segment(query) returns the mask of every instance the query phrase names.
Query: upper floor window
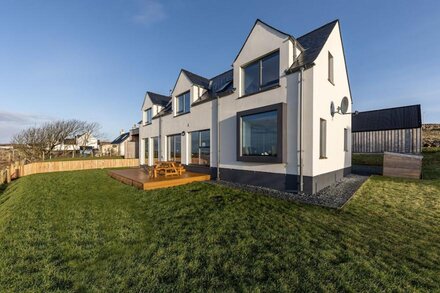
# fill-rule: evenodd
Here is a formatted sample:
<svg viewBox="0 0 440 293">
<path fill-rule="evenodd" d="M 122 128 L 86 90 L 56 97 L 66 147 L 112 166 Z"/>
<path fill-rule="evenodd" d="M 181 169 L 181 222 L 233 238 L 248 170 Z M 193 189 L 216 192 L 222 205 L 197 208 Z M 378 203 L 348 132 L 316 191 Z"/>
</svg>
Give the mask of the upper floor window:
<svg viewBox="0 0 440 293">
<path fill-rule="evenodd" d="M 333 85 L 334 83 L 334 60 L 332 55 L 329 51 L 328 54 L 328 79 Z"/>
<path fill-rule="evenodd" d="M 177 108 L 176 113 L 178 114 L 190 112 L 190 91 L 188 91 L 176 97 L 176 110 Z"/>
<path fill-rule="evenodd" d="M 243 69 L 244 78 L 243 79 L 244 95 L 252 94 L 278 84 L 279 82 L 279 51 L 271 54 L 251 63 L 251 64 L 244 66 Z"/>
<path fill-rule="evenodd" d="M 145 110 L 145 115 L 144 120 L 146 124 L 148 124 L 152 123 L 152 110 L 153 109 L 149 108 Z"/>
</svg>

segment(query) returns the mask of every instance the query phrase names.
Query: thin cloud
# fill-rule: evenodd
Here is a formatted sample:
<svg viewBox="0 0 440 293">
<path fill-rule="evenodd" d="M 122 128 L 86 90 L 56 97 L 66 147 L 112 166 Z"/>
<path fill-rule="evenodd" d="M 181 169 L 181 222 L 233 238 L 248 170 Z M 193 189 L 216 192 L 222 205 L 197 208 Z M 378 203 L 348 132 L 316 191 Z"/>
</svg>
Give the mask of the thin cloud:
<svg viewBox="0 0 440 293">
<path fill-rule="evenodd" d="M 42 123 L 54 120 L 54 118 L 49 116 L 31 113 L 24 113 L 14 112 L 0 111 L 0 143 L 9 143 L 13 135 L 28 127 L 36 126 Z"/>
<path fill-rule="evenodd" d="M 145 25 L 150 25 L 161 21 L 167 17 L 164 6 L 162 3 L 157 0 L 143 0 L 138 2 L 139 8 L 138 13 L 133 16 L 133 21 L 140 24 Z"/>
</svg>

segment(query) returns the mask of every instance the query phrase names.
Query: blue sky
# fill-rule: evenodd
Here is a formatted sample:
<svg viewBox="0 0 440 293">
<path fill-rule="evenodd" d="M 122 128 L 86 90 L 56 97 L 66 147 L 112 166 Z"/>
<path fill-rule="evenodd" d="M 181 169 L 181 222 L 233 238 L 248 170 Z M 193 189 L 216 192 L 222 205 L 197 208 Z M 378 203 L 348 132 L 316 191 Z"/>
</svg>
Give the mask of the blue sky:
<svg viewBox="0 0 440 293">
<path fill-rule="evenodd" d="M 209 1 L 111 0 L 42 1 L 28 0 L 0 0 L 0 143 L 8 142 L 12 134 L 22 128 L 49 120 L 74 118 L 99 122 L 106 139 L 113 139 L 121 128 L 127 129 L 141 119 L 140 107 L 146 90 L 167 94 L 174 84 L 180 69 L 184 68 L 210 78 L 229 68 L 257 17 L 279 29 L 297 37 L 336 18 L 340 19 L 355 109 L 364 110 L 421 103 L 424 122 L 440 122 L 440 1 Z"/>
</svg>

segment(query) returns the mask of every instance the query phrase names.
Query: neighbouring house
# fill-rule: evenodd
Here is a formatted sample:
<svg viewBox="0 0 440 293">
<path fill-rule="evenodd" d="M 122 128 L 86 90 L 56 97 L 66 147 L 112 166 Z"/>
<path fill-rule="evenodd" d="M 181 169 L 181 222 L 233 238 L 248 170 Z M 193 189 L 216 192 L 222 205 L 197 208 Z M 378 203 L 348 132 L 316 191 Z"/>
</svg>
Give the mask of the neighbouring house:
<svg viewBox="0 0 440 293">
<path fill-rule="evenodd" d="M 182 69 L 169 96 L 147 91 L 142 106 L 143 119 L 139 129 L 140 164 L 153 165 L 157 160 L 180 161 L 190 171 L 210 173 L 213 178 L 244 184 L 260 186 L 280 190 L 312 194 L 333 183 L 351 172 L 351 115 L 341 115 L 351 113 L 352 101 L 339 21 L 332 21 L 298 38 L 279 30 L 257 19 L 232 64 L 232 69 L 211 78 L 207 78 Z M 331 112 L 331 105 L 341 105 L 343 100 L 346 107 L 342 112 L 339 107 Z"/>
<path fill-rule="evenodd" d="M 368 111 L 359 112 L 353 115 L 352 120 L 352 149 L 353 153 L 381 153 L 386 152 L 409 153 L 420 153 L 422 150 L 422 128 L 421 105 L 406 106 Z"/>
<path fill-rule="evenodd" d="M 121 130 L 120 134 L 116 139 L 111 142 L 111 144 L 117 147 L 117 155 L 122 156 L 125 158 L 139 158 L 139 124 L 135 124 L 131 130 L 127 132 Z"/>
<path fill-rule="evenodd" d="M 118 146 L 111 143 L 112 142 L 104 141 L 100 141 L 99 145 L 100 147 L 100 155 L 103 156 L 114 156 L 118 155 Z"/>
<path fill-rule="evenodd" d="M 78 151 L 91 152 L 99 150 L 99 140 L 91 134 L 86 133 L 82 133 L 84 134 L 77 135 L 73 138 L 69 138 L 65 139 L 62 143 L 56 146 L 55 145 L 54 151 Z"/>
</svg>

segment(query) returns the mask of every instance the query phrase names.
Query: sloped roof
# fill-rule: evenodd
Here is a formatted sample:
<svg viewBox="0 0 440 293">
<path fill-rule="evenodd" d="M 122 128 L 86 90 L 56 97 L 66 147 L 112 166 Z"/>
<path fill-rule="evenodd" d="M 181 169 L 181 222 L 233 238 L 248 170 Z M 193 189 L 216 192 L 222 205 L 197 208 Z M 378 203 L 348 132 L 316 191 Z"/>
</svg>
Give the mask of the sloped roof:
<svg viewBox="0 0 440 293">
<path fill-rule="evenodd" d="M 293 72 L 303 66 L 310 66 L 316 59 L 321 51 L 334 27 L 338 22 L 338 20 L 334 20 L 296 39 L 301 44 L 304 49 L 304 51 L 299 55 L 297 59 L 291 66 L 288 70 L 289 73 Z"/>
<path fill-rule="evenodd" d="M 124 132 L 126 133 L 123 133 L 116 138 L 116 139 L 111 142 L 111 144 L 119 144 L 123 142 L 127 139 L 128 139 L 128 138 L 130 134 L 129 132 Z"/>
<path fill-rule="evenodd" d="M 167 104 L 171 99 L 171 97 L 170 96 L 166 96 L 159 94 L 147 91 L 147 93 L 151 100 L 153 104 L 158 105 L 165 107 Z"/>
<path fill-rule="evenodd" d="M 352 132 L 376 131 L 383 130 L 405 129 L 418 128 L 422 127 L 421 112 L 421 105 L 411 105 L 400 107 L 383 109 L 360 112 L 356 115 L 352 115 Z"/>
<path fill-rule="evenodd" d="M 209 79 L 193 73 L 187 70 L 183 69 L 181 71 L 185 74 L 192 83 L 203 87 L 207 89 L 209 86 Z"/>
<path fill-rule="evenodd" d="M 252 32 L 257 24 L 260 23 L 281 34 L 286 35 L 284 36 L 293 38 L 291 35 L 281 31 L 274 27 L 270 25 L 259 19 L 257 19 L 249 32 L 249 33 L 246 38 L 234 60 L 233 63 L 237 60 L 238 57 L 241 53 L 247 41 L 252 33 Z"/>
</svg>

